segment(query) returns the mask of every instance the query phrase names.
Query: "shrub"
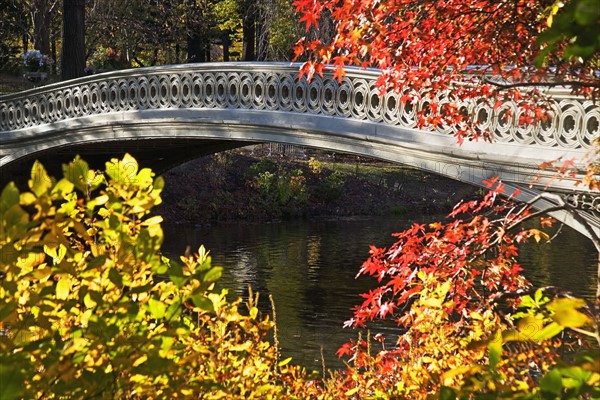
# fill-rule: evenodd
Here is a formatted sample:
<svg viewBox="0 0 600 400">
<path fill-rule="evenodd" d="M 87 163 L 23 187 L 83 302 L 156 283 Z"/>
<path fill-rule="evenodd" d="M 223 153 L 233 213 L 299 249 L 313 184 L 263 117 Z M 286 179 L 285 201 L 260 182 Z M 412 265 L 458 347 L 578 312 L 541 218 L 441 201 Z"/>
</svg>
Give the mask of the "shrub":
<svg viewBox="0 0 600 400">
<path fill-rule="evenodd" d="M 249 179 L 259 176 L 259 175 L 267 172 L 273 174 L 277 172 L 278 168 L 277 164 L 269 158 L 265 157 L 259 161 L 253 164 L 249 168 Z"/>
<path fill-rule="evenodd" d="M 340 171 L 335 171 L 324 179 L 322 181 L 316 190 L 316 195 L 319 200 L 326 202 L 333 202 L 338 200 L 342 195 L 345 182 L 345 178 L 344 174 Z"/>
<path fill-rule="evenodd" d="M 159 203 L 163 182 L 148 169 L 140 169 L 132 156 L 126 155 L 123 159 L 107 161 L 105 174 L 92 170 L 79 157 L 64 167 L 64 177 L 58 181 L 51 179 L 39 162 L 34 165 L 27 192 L 20 192 L 14 184 L 6 185 L 0 197 L 0 321 L 3 333 L 0 339 L 0 393 L 2 399 L 33 398 L 267 398 L 290 396 L 303 390 L 303 370 L 278 362 L 278 351 L 265 339 L 274 322 L 260 315 L 254 303 L 249 304 L 248 316 L 239 312 L 240 301 L 227 302 L 226 291 L 215 291 L 214 283 L 220 276 L 222 268 L 213 266 L 208 252 L 202 247 L 193 255 L 182 257 L 178 262 L 159 255 L 162 241 L 161 217 L 149 213 Z"/>
<path fill-rule="evenodd" d="M 308 162 L 309 168 L 309 169 L 313 174 L 317 175 L 321 173 L 323 168 L 323 166 L 321 162 L 313 157 L 310 157 Z"/>
</svg>

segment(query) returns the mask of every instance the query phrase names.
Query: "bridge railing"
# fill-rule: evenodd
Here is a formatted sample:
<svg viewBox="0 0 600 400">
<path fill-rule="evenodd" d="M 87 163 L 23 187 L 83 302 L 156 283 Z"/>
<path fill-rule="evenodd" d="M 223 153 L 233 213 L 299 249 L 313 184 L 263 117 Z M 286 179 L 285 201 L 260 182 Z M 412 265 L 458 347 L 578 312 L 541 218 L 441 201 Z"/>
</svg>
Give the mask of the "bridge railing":
<svg viewBox="0 0 600 400">
<path fill-rule="evenodd" d="M 110 72 L 46 86 L 0 97 L 0 142 L 3 132 L 50 124 L 60 121 L 99 114 L 155 109 L 186 108 L 192 109 L 215 108 L 249 109 L 314 114 L 368 121 L 416 129 L 418 112 L 427 108 L 431 99 L 426 98 L 404 105 L 399 102 L 401 94 L 390 92 L 381 97 L 375 83 L 379 74 L 375 71 L 350 68 L 340 84 L 327 73 L 323 78 L 316 76 L 309 82 L 305 79 L 298 79 L 299 65 L 286 63 L 209 63 L 153 67 Z M 566 90 L 549 89 L 552 99 L 553 119 L 536 125 L 518 125 L 520 109 L 515 102 L 507 102 L 495 109 L 485 99 L 466 101 L 461 105 L 477 122 L 482 129 L 491 132 L 495 141 L 543 147 L 564 148 L 571 151 L 584 150 L 592 146 L 592 141 L 600 135 L 600 108 L 591 101 L 571 96 Z M 454 134 L 456 127 L 438 126 L 439 133 Z M 434 100 L 440 103 L 449 102 L 447 93 L 439 93 Z M 509 118 L 500 117 L 509 110 Z"/>
</svg>

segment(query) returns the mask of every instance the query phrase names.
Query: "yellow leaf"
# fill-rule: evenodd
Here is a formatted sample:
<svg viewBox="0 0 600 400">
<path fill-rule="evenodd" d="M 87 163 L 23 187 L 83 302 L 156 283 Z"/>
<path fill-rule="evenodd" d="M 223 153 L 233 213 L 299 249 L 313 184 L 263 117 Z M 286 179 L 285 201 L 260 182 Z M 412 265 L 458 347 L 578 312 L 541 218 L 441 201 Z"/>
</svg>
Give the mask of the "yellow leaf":
<svg viewBox="0 0 600 400">
<path fill-rule="evenodd" d="M 47 192 L 52 186 L 52 181 L 42 164 L 36 160 L 32 168 L 31 173 L 31 178 L 28 182 L 30 188 L 35 195 L 39 197 L 43 194 Z"/>
<path fill-rule="evenodd" d="M 440 299 L 436 298 L 427 298 L 422 301 L 422 304 L 428 307 L 435 308 L 441 308 L 442 304 L 442 302 Z"/>
<path fill-rule="evenodd" d="M 25 206 L 27 206 L 33 204 L 36 200 L 36 198 L 34 194 L 30 192 L 27 192 L 20 194 L 20 203 Z"/>
<path fill-rule="evenodd" d="M 90 293 L 87 293 L 84 298 L 84 303 L 86 307 L 91 308 L 95 307 L 98 304 L 91 298 Z"/>
<path fill-rule="evenodd" d="M 532 316 L 528 316 L 519 320 L 517 325 L 520 336 L 518 340 L 530 340 L 536 335 L 544 328 L 542 319 L 537 318 Z"/>
<path fill-rule="evenodd" d="M 556 312 L 560 310 L 569 309 L 577 309 L 585 306 L 586 304 L 584 300 L 579 298 L 556 298 L 547 306 L 548 310 Z"/>
<path fill-rule="evenodd" d="M 546 233 L 537 229 L 530 229 L 529 231 L 533 236 L 537 243 L 539 243 L 542 238 L 545 240 L 547 240 L 549 239 L 549 235 Z"/>
<path fill-rule="evenodd" d="M 157 224 L 160 224 L 163 220 L 162 216 L 158 215 L 156 216 L 154 216 L 148 219 L 143 222 L 142 223 L 143 226 L 149 226 Z"/>
<path fill-rule="evenodd" d="M 441 378 L 442 382 L 446 385 L 448 385 L 452 384 L 452 381 L 456 376 L 461 375 L 467 372 L 473 368 L 475 371 L 480 368 L 479 366 L 475 365 L 473 367 L 469 366 L 465 366 L 461 367 L 453 368 L 447 371 L 443 374 Z"/>
<path fill-rule="evenodd" d="M 591 321 L 589 317 L 573 308 L 571 309 L 561 309 L 556 312 L 551 318 L 562 327 L 576 328 L 581 327 L 590 323 Z"/>
<path fill-rule="evenodd" d="M 71 288 L 71 283 L 69 279 L 67 278 L 60 278 L 58 281 L 56 288 L 56 298 L 60 300 L 65 300 L 68 298 Z"/>
<path fill-rule="evenodd" d="M 140 365 L 146 361 L 147 361 L 148 358 L 145 354 L 143 355 L 133 362 L 133 366 L 136 367 Z"/>
</svg>

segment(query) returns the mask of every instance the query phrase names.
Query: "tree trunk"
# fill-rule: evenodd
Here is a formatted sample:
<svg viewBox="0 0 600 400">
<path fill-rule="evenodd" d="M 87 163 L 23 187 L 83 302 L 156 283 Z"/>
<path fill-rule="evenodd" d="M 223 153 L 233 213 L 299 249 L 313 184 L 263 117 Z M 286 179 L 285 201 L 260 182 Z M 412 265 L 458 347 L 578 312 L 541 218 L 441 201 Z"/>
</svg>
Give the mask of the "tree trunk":
<svg viewBox="0 0 600 400">
<path fill-rule="evenodd" d="M 245 0 L 244 7 L 243 32 L 243 42 L 242 57 L 243 61 L 255 61 L 255 48 L 256 26 L 256 13 L 255 0 Z"/>
<path fill-rule="evenodd" d="M 188 35 L 187 44 L 188 45 L 187 52 L 187 62 L 192 63 L 207 62 L 206 51 L 207 46 L 205 38 L 204 38 L 199 35 Z"/>
<path fill-rule="evenodd" d="M 229 32 L 227 31 L 222 34 L 221 39 L 222 37 L 223 57 L 223 61 L 226 62 L 230 61 L 230 54 L 229 50 L 230 42 Z"/>
<path fill-rule="evenodd" d="M 57 75 L 57 64 L 56 62 L 57 58 L 57 54 L 56 39 L 54 38 L 52 39 L 51 48 L 51 57 L 53 61 L 51 65 L 51 70 L 53 75 Z"/>
<path fill-rule="evenodd" d="M 269 56 L 269 48 L 271 24 L 275 5 L 271 0 L 263 0 L 259 3 L 258 10 L 258 17 L 256 21 L 256 57 L 257 61 L 266 61 Z"/>
<path fill-rule="evenodd" d="M 85 0 L 64 0 L 63 5 L 63 36 L 61 56 L 61 78 L 64 80 L 77 78 L 85 75 Z"/>
<path fill-rule="evenodd" d="M 50 14 L 48 4 L 48 0 L 35 0 L 32 5 L 32 19 L 34 32 L 33 39 L 33 47 L 38 50 L 45 55 L 50 55 L 50 36 L 49 32 L 50 22 Z"/>
</svg>

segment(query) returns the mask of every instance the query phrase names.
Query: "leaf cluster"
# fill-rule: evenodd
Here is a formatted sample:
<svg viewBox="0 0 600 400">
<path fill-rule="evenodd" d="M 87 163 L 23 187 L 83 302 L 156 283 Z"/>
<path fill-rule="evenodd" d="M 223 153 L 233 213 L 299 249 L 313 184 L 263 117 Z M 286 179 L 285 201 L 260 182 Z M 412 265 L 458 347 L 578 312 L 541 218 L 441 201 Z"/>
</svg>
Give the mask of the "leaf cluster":
<svg viewBox="0 0 600 400">
<path fill-rule="evenodd" d="M 343 80 L 346 66 L 381 69 L 382 73 L 377 83 L 381 94 L 392 91 L 398 95 L 400 106 L 412 107 L 416 102 L 426 102 L 430 106 L 417 114 L 417 127 L 434 130 L 440 127 L 457 127 L 457 139 L 491 138 L 492 132 L 477 123 L 477 118 L 464 112 L 465 102 L 472 101 L 497 109 L 497 104 L 513 100 L 517 103 L 520 116 L 518 125 L 539 124 L 553 117 L 548 97 L 539 89 L 551 86 L 570 86 L 579 94 L 597 96 L 600 89 L 599 77 L 595 74 L 598 65 L 588 61 L 597 60 L 599 53 L 597 29 L 598 25 L 598 8 L 595 0 L 549 1 L 518 0 L 514 1 L 469 1 L 461 0 L 443 1 L 379 1 L 359 0 L 339 1 L 296 0 L 294 4 L 307 30 L 318 29 L 323 20 L 331 18 L 336 26 L 331 40 L 300 38 L 295 47 L 296 60 L 306 59 L 299 73 L 311 79 L 314 74 L 322 75 L 326 68 L 332 68 L 334 79 Z M 439 102 L 438 93 L 445 93 L 449 101 Z"/>
<path fill-rule="evenodd" d="M 57 181 L 49 177 L 42 165 L 35 162 L 27 192 L 20 192 L 14 184 L 6 185 L 0 197 L 0 322 L 2 328 L 0 338 L 0 395 L 3 399 L 24 398 L 198 398 L 271 398 L 302 387 L 303 371 L 297 367 L 278 365 L 278 351 L 265 339 L 274 324 L 251 303 L 247 315 L 239 311 L 240 301 L 228 302 L 225 291 L 215 291 L 214 282 L 220 277 L 221 268 L 212 265 L 208 252 L 201 246 L 196 254 L 170 260 L 159 254 L 162 241 L 161 217 L 151 214 L 152 207 L 160 203 L 163 180 L 148 169 L 139 167 L 135 159 L 127 154 L 122 160 L 114 159 L 106 163 L 105 172 L 93 171 L 80 157 L 63 167 L 64 177 Z"/>
<path fill-rule="evenodd" d="M 518 207 L 496 199 L 497 187 L 482 200 L 462 203 L 456 206 L 449 221 L 423 225 L 416 224 L 397 235 L 398 241 L 387 249 L 372 247 L 370 257 L 362 266 L 359 274 L 375 277 L 379 286 L 362 296 L 364 301 L 356 307 L 348 326 L 367 327 L 372 320 L 392 319 L 404 332 L 397 337 L 378 334 L 372 339 L 351 341 L 340 348 L 338 355 L 349 357 L 347 373 L 335 375 L 327 385 L 333 397 L 350 398 L 472 399 L 510 398 L 514 399 L 547 398 L 596 398 L 600 386 L 598 314 L 584 300 L 565 296 L 559 290 L 551 297 L 541 290 L 533 291 L 522 275 L 516 260 L 519 245 L 529 239 L 549 238 L 546 233 L 537 229 L 517 229 L 529 216 L 528 206 Z"/>
</svg>

